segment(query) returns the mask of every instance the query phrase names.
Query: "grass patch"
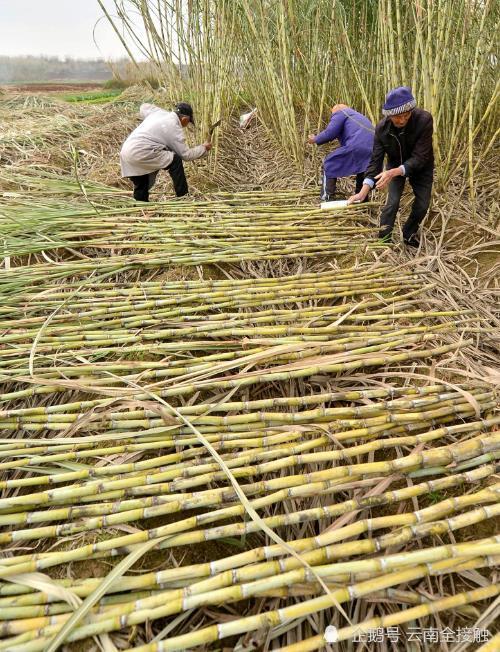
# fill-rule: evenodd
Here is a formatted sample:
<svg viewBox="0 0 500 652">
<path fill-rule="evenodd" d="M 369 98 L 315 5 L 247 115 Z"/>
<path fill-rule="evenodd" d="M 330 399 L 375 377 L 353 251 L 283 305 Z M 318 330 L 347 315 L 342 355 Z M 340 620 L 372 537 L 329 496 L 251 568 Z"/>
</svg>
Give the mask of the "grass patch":
<svg viewBox="0 0 500 652">
<path fill-rule="evenodd" d="M 108 102 L 120 95 L 122 93 L 122 89 L 106 89 L 108 90 L 96 91 L 91 91 L 80 93 L 70 93 L 61 95 L 60 97 L 63 101 L 75 103 L 80 103 L 95 104 Z"/>
</svg>

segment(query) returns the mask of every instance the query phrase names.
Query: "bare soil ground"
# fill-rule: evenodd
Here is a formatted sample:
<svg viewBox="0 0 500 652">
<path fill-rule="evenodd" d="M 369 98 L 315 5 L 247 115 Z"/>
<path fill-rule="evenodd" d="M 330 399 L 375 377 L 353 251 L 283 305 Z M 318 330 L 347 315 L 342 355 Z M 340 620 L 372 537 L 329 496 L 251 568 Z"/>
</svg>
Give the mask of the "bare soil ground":
<svg viewBox="0 0 500 652">
<path fill-rule="evenodd" d="M 98 82 L 44 82 L 42 83 L 33 83 L 17 85 L 5 85 L 10 92 L 21 92 L 32 93 L 41 92 L 46 93 L 66 91 L 79 91 L 98 90 L 102 88 L 102 84 Z"/>
</svg>

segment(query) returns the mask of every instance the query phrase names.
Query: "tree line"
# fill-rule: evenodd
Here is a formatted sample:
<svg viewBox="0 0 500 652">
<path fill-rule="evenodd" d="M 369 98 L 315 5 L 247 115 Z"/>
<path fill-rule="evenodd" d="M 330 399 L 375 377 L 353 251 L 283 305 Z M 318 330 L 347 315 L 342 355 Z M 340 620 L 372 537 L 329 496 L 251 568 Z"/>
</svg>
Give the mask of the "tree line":
<svg viewBox="0 0 500 652">
<path fill-rule="evenodd" d="M 13 57 L 0 55 L 0 83 L 39 82 L 64 81 L 104 81 L 111 78 L 125 68 L 126 60 L 111 63 L 101 59 L 88 59 L 62 58 L 51 56 L 17 56 Z"/>
</svg>

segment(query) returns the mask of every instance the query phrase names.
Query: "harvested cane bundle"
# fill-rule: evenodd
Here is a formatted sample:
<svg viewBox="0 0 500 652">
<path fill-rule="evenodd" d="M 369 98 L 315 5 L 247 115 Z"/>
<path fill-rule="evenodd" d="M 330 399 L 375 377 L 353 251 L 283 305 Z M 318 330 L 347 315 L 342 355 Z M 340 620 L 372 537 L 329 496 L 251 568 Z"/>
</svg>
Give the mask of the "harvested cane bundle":
<svg viewBox="0 0 500 652">
<path fill-rule="evenodd" d="M 500 514 L 497 472 L 500 455 L 496 391 L 486 382 L 466 382 L 433 369 L 452 365 L 467 376 L 467 357 L 482 351 L 477 341 L 490 336 L 490 316 L 480 317 L 457 300 L 450 305 L 438 282 L 381 261 L 264 278 L 165 280 L 158 276 L 164 264 L 181 261 L 193 269 L 201 263 L 310 256 L 363 246 L 368 216 L 362 208 L 327 219 L 308 204 L 305 193 L 219 194 L 203 202 L 170 202 L 147 206 L 147 215 L 115 192 L 89 185 L 86 206 L 75 195 L 76 187 L 51 176 L 13 175 L 10 181 L 30 188 L 31 206 L 8 197 L 3 223 L 13 267 L 0 275 L 0 547 L 0 650 L 24 652 L 54 649 L 64 640 L 71 642 L 128 630 L 138 634 L 121 647 L 140 650 L 188 649 L 220 640 L 236 648 L 262 632 L 276 644 L 298 649 L 287 633 L 300 626 L 300 649 L 319 649 L 324 639 L 310 623 L 337 623 L 340 642 L 354 638 L 355 628 L 389 627 L 445 610 L 452 622 L 479 615 L 475 603 L 495 598 L 499 587 L 488 579 L 500 556 L 495 524 Z M 88 564 L 103 574 L 117 557 L 122 560 L 107 579 L 93 577 Z M 81 599 L 86 599 L 85 617 L 71 615 Z M 389 612 L 372 608 L 389 600 Z M 39 263 L 49 249 L 53 262 Z M 146 569 L 136 562 L 148 552 Z M 34 234 L 44 235 L 44 242 L 33 244 Z M 170 638 L 162 640 L 166 618 Z M 477 587 L 462 587 L 462 577 Z"/>
<path fill-rule="evenodd" d="M 382 367 L 440 356 L 457 349 L 457 343 L 446 339 L 465 322 L 457 311 L 412 310 L 429 290 L 418 278 L 380 265 L 276 279 L 160 282 L 139 285 L 89 284 L 79 289 L 62 283 L 43 293 L 31 288 L 5 299 L 19 316 L 1 322 L 5 333 L 0 358 L 3 387 L 1 430 L 23 436 L 0 439 L 1 498 L 0 503 L 0 543 L 9 554 L 0 565 L 0 603 L 4 619 L 0 649 L 44 650 L 70 616 L 71 608 L 51 593 L 1 583 L 22 573 L 48 571 L 91 559 L 98 561 L 137 551 L 145 542 L 164 552 L 241 537 L 253 542 L 250 550 L 215 560 L 127 576 L 96 604 L 86 619 L 69 634 L 70 642 L 185 613 L 200 607 L 249 599 L 278 599 L 287 606 L 219 626 L 147 646 L 142 649 L 180 649 L 277 623 L 296 614 L 318 613 L 336 602 L 352 601 L 426 577 L 489 567 L 500 558 L 500 544 L 496 539 L 412 549 L 413 542 L 464 530 L 497 518 L 499 486 L 493 479 L 500 451 L 494 393 L 486 387 L 434 385 L 360 387 L 355 380 L 342 381 L 342 374 Z M 495 595 L 494 587 L 484 587 L 461 600 L 442 597 L 432 608 L 454 608 Z M 97 588 L 99 580 L 63 581 L 57 585 L 84 598 Z M 306 380 L 310 391 L 302 395 L 284 396 L 275 388 L 296 378 Z M 315 392 L 313 377 L 323 375 L 348 385 L 343 389 Z M 246 520 L 247 509 L 228 480 L 228 472 L 263 521 Z M 444 497 L 422 509 L 399 509 L 432 493 Z M 242 394 L 254 385 L 274 389 L 268 397 L 249 399 Z M 264 526 L 275 530 L 287 543 L 267 545 L 261 533 Z M 66 547 L 64 540 L 93 535 L 94 543 Z M 56 544 L 58 551 L 25 552 L 40 542 Z M 31 407 L 22 403 L 28 396 L 43 398 L 46 403 Z M 210 455 L 200 436 L 220 455 L 224 468 Z M 385 554 L 394 546 L 411 546 L 407 553 Z M 81 400 L 64 400 L 68 393 L 77 391 Z M 141 523 L 140 529 L 124 534 L 122 529 Z M 375 516 L 380 507 L 390 510 L 387 515 Z"/>
</svg>

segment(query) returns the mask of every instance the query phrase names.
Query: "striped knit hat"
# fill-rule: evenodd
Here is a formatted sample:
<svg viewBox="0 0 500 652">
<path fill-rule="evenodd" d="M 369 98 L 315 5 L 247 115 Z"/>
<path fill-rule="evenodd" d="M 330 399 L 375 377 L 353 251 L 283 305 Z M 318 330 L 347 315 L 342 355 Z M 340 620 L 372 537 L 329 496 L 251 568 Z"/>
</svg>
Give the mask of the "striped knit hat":
<svg viewBox="0 0 500 652">
<path fill-rule="evenodd" d="M 386 97 L 386 100 L 382 110 L 383 116 L 392 116 L 400 114 L 413 109 L 416 107 L 416 101 L 412 94 L 410 87 L 397 87 L 389 92 Z"/>
</svg>

